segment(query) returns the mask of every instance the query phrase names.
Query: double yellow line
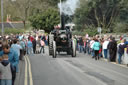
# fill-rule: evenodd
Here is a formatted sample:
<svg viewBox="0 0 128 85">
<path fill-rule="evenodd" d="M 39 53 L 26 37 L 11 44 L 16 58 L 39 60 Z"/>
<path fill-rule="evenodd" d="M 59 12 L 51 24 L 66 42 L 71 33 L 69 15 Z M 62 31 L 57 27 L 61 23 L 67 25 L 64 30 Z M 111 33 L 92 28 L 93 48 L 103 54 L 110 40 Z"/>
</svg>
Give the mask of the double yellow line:
<svg viewBox="0 0 128 85">
<path fill-rule="evenodd" d="M 33 85 L 33 81 L 32 74 L 30 61 L 28 57 L 28 56 L 23 57 L 25 58 L 25 74 L 24 85 L 28 85 L 28 81 L 29 81 L 29 85 Z M 28 75 L 29 73 L 29 77 Z"/>
</svg>

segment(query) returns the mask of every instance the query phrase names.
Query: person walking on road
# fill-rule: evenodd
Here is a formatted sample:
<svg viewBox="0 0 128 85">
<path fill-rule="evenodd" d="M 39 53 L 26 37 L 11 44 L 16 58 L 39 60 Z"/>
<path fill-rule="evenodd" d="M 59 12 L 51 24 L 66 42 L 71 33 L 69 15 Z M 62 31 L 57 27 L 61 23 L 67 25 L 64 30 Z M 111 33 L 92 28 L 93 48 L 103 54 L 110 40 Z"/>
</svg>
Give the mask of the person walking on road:
<svg viewBox="0 0 128 85">
<path fill-rule="evenodd" d="M 97 60 L 98 59 L 99 61 L 99 54 L 100 46 L 101 46 L 99 41 L 97 40 L 99 39 L 95 39 L 95 42 L 93 46 L 93 49 L 95 53 L 95 60 Z"/>
<path fill-rule="evenodd" d="M 33 48 L 33 52 L 35 55 L 36 51 L 36 39 L 34 38 L 33 42 L 32 40 Z"/>
<path fill-rule="evenodd" d="M 80 37 L 79 42 L 79 52 L 82 53 L 83 52 L 83 48 L 84 44 L 82 37 Z"/>
<path fill-rule="evenodd" d="M 41 47 L 40 52 L 41 54 L 43 48 L 43 53 L 45 53 L 45 48 L 44 50 L 45 43 L 43 39 L 41 39 L 40 42 Z"/>
<path fill-rule="evenodd" d="M 27 52 L 29 55 L 33 53 L 33 45 L 30 39 L 31 38 L 28 38 L 27 47 Z"/>
<path fill-rule="evenodd" d="M 88 39 L 87 38 L 86 47 L 88 55 L 92 54 L 91 53 L 90 42 L 92 40 Z"/>
<path fill-rule="evenodd" d="M 87 44 L 86 39 L 84 39 L 84 54 L 86 54 L 86 50 Z"/>
<path fill-rule="evenodd" d="M 20 51 L 20 56 L 19 58 L 21 61 L 24 55 L 24 53 L 26 49 L 24 48 L 26 48 L 25 44 L 24 39 L 21 39 L 20 41 L 20 45 L 22 48 Z"/>
</svg>

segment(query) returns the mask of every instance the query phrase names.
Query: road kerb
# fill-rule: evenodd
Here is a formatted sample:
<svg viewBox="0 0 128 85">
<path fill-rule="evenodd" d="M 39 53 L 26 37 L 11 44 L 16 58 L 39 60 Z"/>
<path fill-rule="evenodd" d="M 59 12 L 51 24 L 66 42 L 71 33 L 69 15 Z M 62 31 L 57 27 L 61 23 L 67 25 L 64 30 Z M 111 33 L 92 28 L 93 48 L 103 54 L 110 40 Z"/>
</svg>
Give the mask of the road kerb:
<svg viewBox="0 0 128 85">
<path fill-rule="evenodd" d="M 121 67 L 128 68 L 127 66 L 120 64 L 119 64 L 115 62 L 109 62 L 111 63 Z M 101 59 L 103 60 L 107 62 L 109 61 L 106 59 Z"/>
</svg>

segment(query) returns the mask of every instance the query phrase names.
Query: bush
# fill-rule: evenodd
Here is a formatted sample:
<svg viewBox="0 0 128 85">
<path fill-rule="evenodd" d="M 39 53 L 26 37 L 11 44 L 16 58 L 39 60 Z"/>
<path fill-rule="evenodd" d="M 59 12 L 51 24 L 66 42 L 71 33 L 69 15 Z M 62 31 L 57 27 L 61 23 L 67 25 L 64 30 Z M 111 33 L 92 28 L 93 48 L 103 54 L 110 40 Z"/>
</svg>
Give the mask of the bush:
<svg viewBox="0 0 128 85">
<path fill-rule="evenodd" d="M 74 30 L 73 35 L 78 35 L 85 36 L 85 34 L 89 34 L 89 36 L 92 36 L 90 37 L 97 35 L 95 34 L 99 34 L 98 33 L 96 29 L 87 29 L 83 31 L 75 31 Z"/>
<path fill-rule="evenodd" d="M 124 23 L 120 22 L 121 23 L 117 23 L 114 28 L 114 32 L 117 33 L 127 33 L 128 31 L 128 23 Z"/>
<path fill-rule="evenodd" d="M 83 32 L 86 34 L 89 34 L 89 36 L 96 36 L 94 35 L 98 34 L 97 29 L 92 28 L 94 29 L 87 29 Z"/>
<path fill-rule="evenodd" d="M 85 36 L 85 34 L 89 34 L 90 37 L 91 35 L 91 37 L 96 35 L 97 33 L 98 35 L 97 28 L 94 28 L 96 27 L 89 25 L 91 26 L 87 26 L 86 28 L 83 29 L 85 30 L 79 31 L 78 27 L 74 28 L 77 29 L 77 30 L 72 33 L 75 35 L 80 35 Z"/>
</svg>

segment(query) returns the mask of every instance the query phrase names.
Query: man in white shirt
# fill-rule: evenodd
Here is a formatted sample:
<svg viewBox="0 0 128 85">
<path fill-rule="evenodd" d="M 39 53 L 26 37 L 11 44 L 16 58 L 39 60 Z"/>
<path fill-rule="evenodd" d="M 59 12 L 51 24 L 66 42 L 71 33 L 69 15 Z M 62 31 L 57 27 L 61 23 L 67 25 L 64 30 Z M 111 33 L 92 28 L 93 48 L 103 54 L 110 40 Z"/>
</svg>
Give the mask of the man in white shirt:
<svg viewBox="0 0 128 85">
<path fill-rule="evenodd" d="M 104 57 L 107 59 L 108 49 L 107 49 L 109 42 L 106 38 L 103 44 Z"/>
</svg>

